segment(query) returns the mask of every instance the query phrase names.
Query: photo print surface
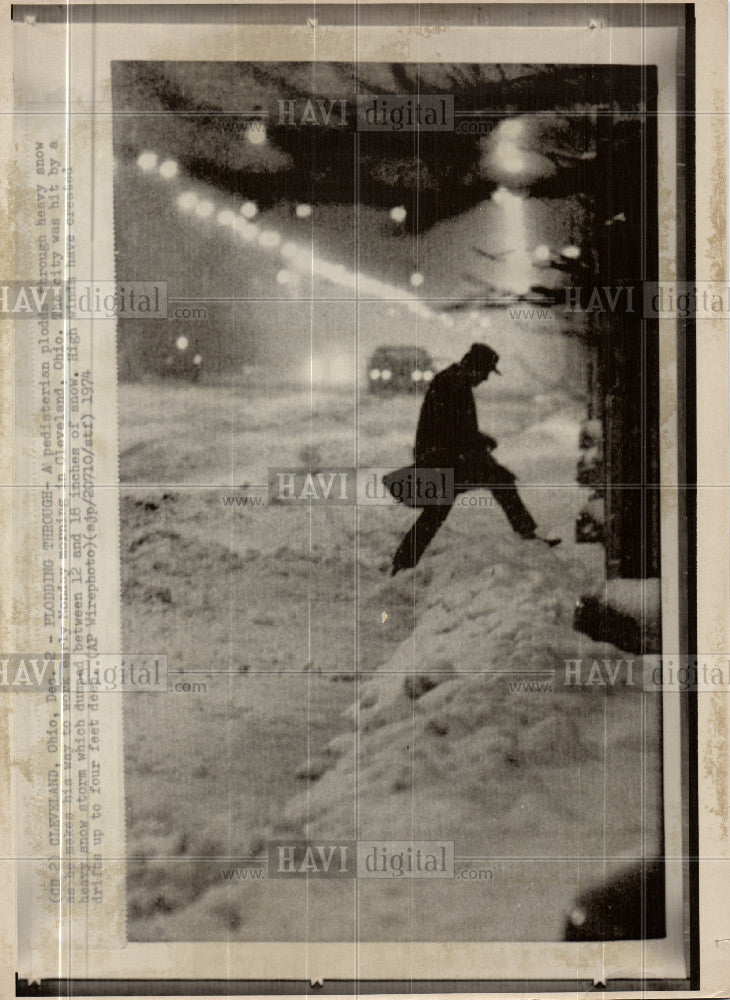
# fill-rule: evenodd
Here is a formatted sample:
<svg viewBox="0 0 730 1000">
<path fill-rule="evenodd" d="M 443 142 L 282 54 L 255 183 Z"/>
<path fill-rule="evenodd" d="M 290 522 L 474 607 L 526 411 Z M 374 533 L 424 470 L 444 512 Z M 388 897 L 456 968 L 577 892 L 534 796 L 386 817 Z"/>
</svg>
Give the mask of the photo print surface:
<svg viewBox="0 0 730 1000">
<path fill-rule="evenodd" d="M 123 695 L 129 941 L 610 941 L 665 937 L 661 695 L 647 683 L 652 655 L 662 652 L 658 323 L 643 312 L 640 285 L 657 275 L 656 75 L 653 67 L 596 65 L 117 61 L 112 64 L 116 280 L 162 283 L 168 298 L 167 319 L 128 314 L 117 323 L 123 653 L 145 649 L 168 657 L 167 692 Z"/>
</svg>

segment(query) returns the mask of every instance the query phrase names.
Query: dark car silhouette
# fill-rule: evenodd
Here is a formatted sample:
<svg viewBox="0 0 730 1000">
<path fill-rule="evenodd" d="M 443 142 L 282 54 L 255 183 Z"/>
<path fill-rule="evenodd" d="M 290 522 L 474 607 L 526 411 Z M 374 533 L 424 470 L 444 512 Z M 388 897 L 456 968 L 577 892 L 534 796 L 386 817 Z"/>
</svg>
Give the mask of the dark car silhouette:
<svg viewBox="0 0 730 1000">
<path fill-rule="evenodd" d="M 564 941 L 576 941 L 638 940 L 660 938 L 666 935 L 665 913 L 664 862 L 657 859 L 636 864 L 586 892 L 576 900 L 573 910 L 567 917 L 564 930 Z"/>
<path fill-rule="evenodd" d="M 413 346 L 381 346 L 376 349 L 369 359 L 367 369 L 368 391 L 374 393 L 403 392 L 425 392 L 434 374 L 434 366 L 431 356 L 424 348 Z"/>
<path fill-rule="evenodd" d="M 168 351 L 161 357 L 161 375 L 168 377 L 197 382 L 202 370 L 202 355 L 198 351 L 194 341 L 185 335 L 179 335 L 169 346 Z"/>
</svg>

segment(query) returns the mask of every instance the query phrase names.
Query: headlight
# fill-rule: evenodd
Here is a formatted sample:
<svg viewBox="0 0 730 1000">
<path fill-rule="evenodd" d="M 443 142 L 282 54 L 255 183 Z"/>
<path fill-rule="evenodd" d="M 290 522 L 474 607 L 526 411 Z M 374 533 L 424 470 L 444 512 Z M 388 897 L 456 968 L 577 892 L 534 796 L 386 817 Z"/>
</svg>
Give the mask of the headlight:
<svg viewBox="0 0 730 1000">
<path fill-rule="evenodd" d="M 188 338 L 182 335 L 177 338 L 175 343 L 178 350 L 180 351 L 184 351 L 188 348 L 189 344 Z"/>
<path fill-rule="evenodd" d="M 412 373 L 412 380 L 415 382 L 420 382 L 423 376 L 422 373 L 419 369 L 415 369 Z"/>
<path fill-rule="evenodd" d="M 199 367 L 202 363 L 202 357 L 200 354 L 196 354 L 193 358 L 193 364 Z"/>
<path fill-rule="evenodd" d="M 379 379 L 381 374 L 378 369 L 372 369 L 369 373 L 370 379 L 374 381 Z"/>
<path fill-rule="evenodd" d="M 433 377 L 433 372 L 429 370 L 427 370 L 423 372 L 423 379 L 424 381 L 429 382 Z"/>
<path fill-rule="evenodd" d="M 392 377 L 392 373 L 390 370 L 386 369 L 381 372 L 381 377 L 383 381 L 389 381 Z"/>
</svg>

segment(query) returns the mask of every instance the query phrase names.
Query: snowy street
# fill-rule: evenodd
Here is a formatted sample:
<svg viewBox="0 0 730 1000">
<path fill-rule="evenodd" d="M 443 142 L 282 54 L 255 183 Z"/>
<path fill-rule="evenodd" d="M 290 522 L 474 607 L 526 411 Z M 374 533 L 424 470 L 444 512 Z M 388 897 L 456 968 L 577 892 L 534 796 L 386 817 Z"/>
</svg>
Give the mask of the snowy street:
<svg viewBox="0 0 730 1000">
<path fill-rule="evenodd" d="M 627 657 L 571 630 L 575 599 L 603 579 L 602 549 L 571 541 L 582 491 L 574 481 L 579 406 L 565 397 L 515 398 L 490 405 L 486 389 L 479 399 L 480 425 L 499 439 L 499 454 L 519 475 L 526 501 L 540 523 L 564 536 L 554 551 L 513 536 L 500 509 L 487 503 L 455 508 L 418 568 L 390 580 L 382 570 L 414 515 L 402 507 L 257 506 L 261 491 L 235 489 L 231 484 L 264 483 L 266 465 L 302 464 L 316 439 L 323 464 L 345 464 L 352 457 L 351 395 L 341 389 L 317 392 L 270 385 L 257 389 L 253 375 L 240 389 L 203 386 L 122 386 L 121 427 L 123 632 L 126 648 L 166 650 L 171 671 L 194 671 L 175 680 L 200 687 L 126 699 L 128 856 L 145 860 L 130 863 L 129 937 L 139 940 L 206 938 L 348 940 L 358 919 L 360 940 L 387 940 L 398 934 L 432 940 L 558 940 L 575 894 L 660 843 L 660 722 L 657 696 L 641 696 L 620 677 L 612 688 L 552 693 L 544 680 L 568 658 Z M 352 881 L 223 881 L 222 869 L 245 857 L 255 869 L 270 836 L 452 840 L 463 869 L 491 872 L 476 879 L 359 881 L 356 908 Z M 406 460 L 418 408 L 418 398 L 363 399 L 359 406 L 362 462 L 385 467 Z M 193 411 L 201 437 L 178 434 L 181 421 Z M 211 490 L 212 469 L 231 471 L 229 481 Z M 245 506 L 225 506 L 231 494 L 251 498 Z"/>
</svg>

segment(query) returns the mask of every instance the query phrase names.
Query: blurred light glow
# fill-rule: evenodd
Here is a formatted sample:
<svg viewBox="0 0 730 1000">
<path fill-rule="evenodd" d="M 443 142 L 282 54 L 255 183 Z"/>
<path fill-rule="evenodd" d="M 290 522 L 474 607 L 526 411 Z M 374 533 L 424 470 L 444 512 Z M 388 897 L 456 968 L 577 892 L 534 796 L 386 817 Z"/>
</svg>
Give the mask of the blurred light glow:
<svg viewBox="0 0 730 1000">
<path fill-rule="evenodd" d="M 422 372 L 418 369 L 412 370 L 412 380 L 415 382 L 420 382 L 422 378 Z"/>
<path fill-rule="evenodd" d="M 146 172 L 153 170 L 156 168 L 158 161 L 158 156 L 154 152 L 148 151 L 144 151 L 139 156 L 137 160 L 137 164 L 139 168 Z"/>
<path fill-rule="evenodd" d="M 166 160 L 160 165 L 159 172 L 162 177 L 167 180 L 172 179 L 177 176 L 179 168 L 178 164 L 175 160 L 170 159 Z"/>
<path fill-rule="evenodd" d="M 258 226 L 250 223 L 246 220 L 241 218 L 237 218 L 235 229 L 247 242 L 253 241 L 258 235 Z"/>
<path fill-rule="evenodd" d="M 241 205 L 240 212 L 245 218 L 251 220 L 257 215 L 258 211 L 256 203 L 250 200 L 245 202 Z"/>
<path fill-rule="evenodd" d="M 177 338 L 176 343 L 177 350 L 184 351 L 189 347 L 189 341 L 187 337 L 182 335 Z"/>
<path fill-rule="evenodd" d="M 542 244 L 535 247 L 533 254 L 533 258 L 535 262 L 542 264 L 548 264 L 551 260 L 551 251 L 547 245 Z"/>
<path fill-rule="evenodd" d="M 520 174 L 526 169 L 527 162 L 516 140 L 524 133 L 524 120 L 520 118 L 505 120 L 500 124 L 496 134 L 497 141 L 492 153 L 492 162 L 499 170 L 511 174 Z"/>
<path fill-rule="evenodd" d="M 423 285 L 424 281 L 424 277 L 422 273 L 418 272 L 413 272 L 410 277 L 410 282 L 413 287 L 419 287 Z"/>
<path fill-rule="evenodd" d="M 181 194 L 177 199 L 177 206 L 184 211 L 192 211 L 198 200 L 197 195 L 192 191 L 188 191 Z"/>
<path fill-rule="evenodd" d="M 402 206 L 397 206 L 391 209 L 390 213 L 390 217 L 394 222 L 398 223 L 402 223 L 405 221 L 407 213 L 405 207 L 401 205 Z"/>
<path fill-rule="evenodd" d="M 277 232 L 273 230 L 263 230 L 259 237 L 259 242 L 265 249 L 273 249 L 281 242 L 281 235 Z"/>
<path fill-rule="evenodd" d="M 404 304 L 406 308 L 410 313 L 424 317 L 430 316 L 431 314 L 429 307 L 417 298 L 405 300 Z"/>
<path fill-rule="evenodd" d="M 499 143 L 494 152 L 494 159 L 497 166 L 504 171 L 511 174 L 518 174 L 524 171 L 526 167 L 526 160 L 516 145 L 510 142 Z"/>
<path fill-rule="evenodd" d="M 255 121 L 248 124 L 245 133 L 247 139 L 249 143 L 255 146 L 259 146 L 264 145 L 267 141 L 267 132 L 264 123 L 259 121 Z"/>
<path fill-rule="evenodd" d="M 291 283 L 293 276 L 291 272 L 286 269 L 282 269 L 277 272 L 276 279 L 277 283 L 281 285 L 287 285 Z"/>
<path fill-rule="evenodd" d="M 534 282 L 536 262 L 531 243 L 532 238 L 529 229 L 526 208 L 526 200 L 521 194 L 512 192 L 501 186 L 491 197 L 501 210 L 495 221 L 495 237 L 504 246 L 506 263 L 505 280 L 509 288 L 518 293 L 526 293 Z"/>
<path fill-rule="evenodd" d="M 376 369 L 372 369 L 369 373 L 369 375 L 370 379 L 374 381 L 380 378 L 380 371 Z"/>
<path fill-rule="evenodd" d="M 193 363 L 197 366 L 201 365 L 202 363 L 202 357 L 200 354 L 196 354 L 193 358 Z"/>
<path fill-rule="evenodd" d="M 295 214 L 297 218 L 302 219 L 309 218 L 312 214 L 312 209 L 311 205 L 305 203 L 301 203 L 296 205 L 295 210 Z"/>
<path fill-rule="evenodd" d="M 293 266 L 302 271 L 307 272 L 311 271 L 313 266 L 312 260 L 313 260 L 311 251 L 299 249 L 293 259 L 292 257 L 292 266 Z"/>
<path fill-rule="evenodd" d="M 381 377 L 383 381 L 390 381 L 392 377 L 392 372 L 388 369 L 384 369 L 381 373 Z"/>
<path fill-rule="evenodd" d="M 572 260 L 577 260 L 581 255 L 581 251 L 579 247 L 575 245 L 568 245 L 562 249 L 561 253 L 564 258 Z"/>
<path fill-rule="evenodd" d="M 205 199 L 198 202 L 195 206 L 195 213 L 201 218 L 208 218 L 214 212 L 214 205 L 212 201 Z"/>
<path fill-rule="evenodd" d="M 223 210 L 218 213 L 217 218 L 218 223 L 223 226 L 234 226 L 236 221 L 235 214 L 229 210 Z"/>
<path fill-rule="evenodd" d="M 282 257 L 291 260 L 295 258 L 299 252 L 298 246 L 292 241 L 285 241 L 282 245 L 280 251 Z"/>
<path fill-rule="evenodd" d="M 512 142 L 521 136 L 524 131 L 524 122 L 523 118 L 517 118 L 504 120 L 499 127 L 499 138 Z"/>
</svg>

